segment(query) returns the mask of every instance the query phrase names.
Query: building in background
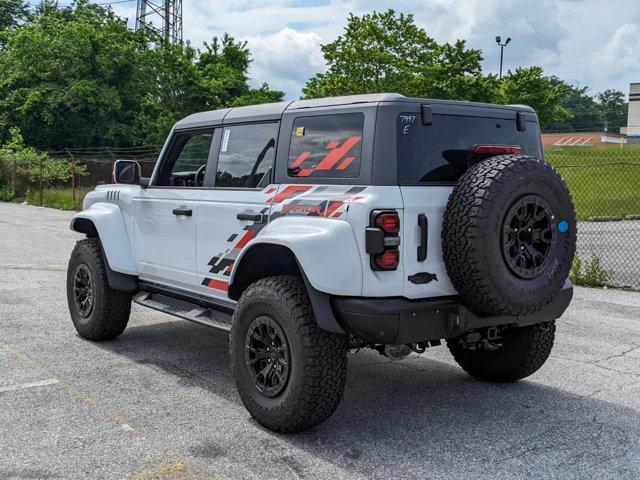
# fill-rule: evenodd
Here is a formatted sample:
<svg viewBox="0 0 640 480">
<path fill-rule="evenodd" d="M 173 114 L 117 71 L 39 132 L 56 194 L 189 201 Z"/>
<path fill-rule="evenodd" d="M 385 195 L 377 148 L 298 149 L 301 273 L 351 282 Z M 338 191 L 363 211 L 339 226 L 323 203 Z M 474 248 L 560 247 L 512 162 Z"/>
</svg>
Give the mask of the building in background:
<svg viewBox="0 0 640 480">
<path fill-rule="evenodd" d="M 630 83 L 629 100 L 628 122 L 626 132 L 629 142 L 640 143 L 640 83 Z"/>
<path fill-rule="evenodd" d="M 542 133 L 542 139 L 543 147 L 546 149 L 572 147 L 590 147 L 603 144 L 622 144 L 626 143 L 626 138 L 624 134 L 619 134 L 604 132 L 592 132 L 588 133 L 582 132 L 577 133 Z M 638 140 L 640 143 L 640 136 Z"/>
</svg>

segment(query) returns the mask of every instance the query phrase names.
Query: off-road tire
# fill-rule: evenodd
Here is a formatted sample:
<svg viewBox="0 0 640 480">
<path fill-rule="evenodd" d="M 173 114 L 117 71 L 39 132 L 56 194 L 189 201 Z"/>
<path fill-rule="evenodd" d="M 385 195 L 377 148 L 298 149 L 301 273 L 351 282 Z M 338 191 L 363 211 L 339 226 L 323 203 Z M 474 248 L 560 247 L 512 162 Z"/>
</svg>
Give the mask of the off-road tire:
<svg viewBox="0 0 640 480">
<path fill-rule="evenodd" d="M 568 188 L 556 170 L 542 159 L 524 155 L 504 155 L 490 158 L 472 166 L 459 180 L 451 193 L 443 216 L 442 237 L 443 256 L 449 278 L 465 303 L 474 311 L 497 315 L 522 315 L 539 311 L 552 301 L 567 279 L 572 264 L 576 241 L 576 222 L 573 204 Z M 553 246 L 534 278 L 523 278 L 515 273 L 509 265 L 503 250 L 503 238 L 506 218 L 523 198 L 540 198 L 548 205 L 553 229 Z"/>
<path fill-rule="evenodd" d="M 526 377 L 537 371 L 547 360 L 553 346 L 555 334 L 555 321 L 523 327 L 506 329 L 503 334 L 502 346 L 496 350 L 490 350 L 481 348 L 473 350 L 466 347 L 463 341 L 459 338 L 447 340 L 447 345 L 455 360 L 464 370 L 474 377 L 485 381 L 502 383 L 515 381 Z"/>
<path fill-rule="evenodd" d="M 109 285 L 101 246 L 98 238 L 87 238 L 76 243 L 68 265 L 67 278 L 67 297 L 69 310 L 76 330 L 84 338 L 94 341 L 101 341 L 113 339 L 120 335 L 126 328 L 129 318 L 131 306 L 132 294 L 112 289 Z M 87 317 L 81 316 L 74 297 L 74 272 L 82 263 L 88 267 L 93 284 L 94 300 L 92 311 Z"/>
<path fill-rule="evenodd" d="M 285 433 L 299 432 L 314 427 L 329 418 L 337 408 L 341 400 L 346 382 L 347 364 L 347 336 L 321 330 L 317 325 L 303 281 L 300 277 L 287 275 L 263 278 L 250 285 L 243 293 L 239 301 L 233 319 L 230 344 L 231 365 L 240 397 L 250 413 L 259 423 L 272 430 Z M 245 342 L 251 323 L 260 316 L 267 316 L 274 320 L 285 334 L 290 350 L 290 372 L 283 390 L 274 397 L 265 396 L 257 387 L 245 362 Z"/>
</svg>

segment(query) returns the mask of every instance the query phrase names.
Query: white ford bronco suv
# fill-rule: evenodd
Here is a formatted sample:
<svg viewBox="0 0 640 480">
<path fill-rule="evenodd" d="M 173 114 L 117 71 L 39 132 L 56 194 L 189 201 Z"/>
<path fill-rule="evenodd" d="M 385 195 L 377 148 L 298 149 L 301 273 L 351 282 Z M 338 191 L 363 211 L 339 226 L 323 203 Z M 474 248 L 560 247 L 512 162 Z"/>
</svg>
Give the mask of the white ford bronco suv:
<svg viewBox="0 0 640 480">
<path fill-rule="evenodd" d="M 120 336 L 128 322 L 132 302 L 229 332 L 231 363 L 239 394 L 250 414 L 266 427 L 281 432 L 301 431 L 325 421 L 337 408 L 345 386 L 348 350 L 370 347 L 393 359 L 440 344 L 443 338 L 458 364 L 472 376 L 491 382 L 511 382 L 532 374 L 547 360 L 554 340 L 555 324 L 572 299 L 572 286 L 567 279 L 575 250 L 576 222 L 570 193 L 557 171 L 544 161 L 537 116 L 531 108 L 409 98 L 396 94 L 373 94 L 250 106 L 198 113 L 179 121 L 172 129 L 150 178 L 142 178 L 139 163 L 121 160 L 114 165 L 114 184 L 99 186 L 85 197 L 83 210 L 74 216 L 70 228 L 87 236 L 76 244 L 69 263 L 67 282 L 68 303 L 73 323 L 81 336 L 98 342 Z"/>
</svg>

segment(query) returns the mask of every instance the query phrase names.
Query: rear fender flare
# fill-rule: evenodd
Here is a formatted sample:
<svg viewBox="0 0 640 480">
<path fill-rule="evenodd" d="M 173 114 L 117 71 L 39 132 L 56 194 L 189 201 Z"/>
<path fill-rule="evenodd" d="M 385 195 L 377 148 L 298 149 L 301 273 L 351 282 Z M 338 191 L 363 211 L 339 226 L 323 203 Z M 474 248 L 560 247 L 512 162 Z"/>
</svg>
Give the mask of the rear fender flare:
<svg viewBox="0 0 640 480">
<path fill-rule="evenodd" d="M 260 244 L 269 244 L 280 245 L 287 248 L 291 251 L 311 286 L 318 291 L 328 294 L 346 296 L 360 296 L 362 292 L 363 273 L 358 245 L 351 225 L 345 221 L 314 217 L 289 216 L 277 219 L 269 223 L 254 240 L 248 243 L 236 260 L 230 276 L 230 284 L 233 284 L 235 274 L 242 262 L 243 256 L 254 246 Z"/>
</svg>

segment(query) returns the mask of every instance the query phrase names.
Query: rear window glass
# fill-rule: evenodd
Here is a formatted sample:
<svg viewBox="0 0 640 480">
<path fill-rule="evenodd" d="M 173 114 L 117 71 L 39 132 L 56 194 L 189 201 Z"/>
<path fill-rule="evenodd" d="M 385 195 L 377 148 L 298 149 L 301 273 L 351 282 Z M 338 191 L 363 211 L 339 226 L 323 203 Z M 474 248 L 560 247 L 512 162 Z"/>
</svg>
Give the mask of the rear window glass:
<svg viewBox="0 0 640 480">
<path fill-rule="evenodd" d="M 288 166 L 288 176 L 293 177 L 332 178 L 354 178 L 359 176 L 361 162 L 364 115 L 360 113 L 299 117 L 294 122 L 292 132 Z"/>
<path fill-rule="evenodd" d="M 527 129 L 523 132 L 517 130 L 515 118 L 511 120 L 496 118 L 449 115 L 434 115 L 433 125 L 422 126 L 420 115 L 413 113 L 404 113 L 397 117 L 398 180 L 401 185 L 440 182 L 447 183 L 457 181 L 470 165 L 491 155 L 470 154 L 471 150 L 475 145 L 500 145 L 521 147 L 524 154 L 542 157 L 538 125 L 534 122 L 527 122 Z"/>
</svg>

